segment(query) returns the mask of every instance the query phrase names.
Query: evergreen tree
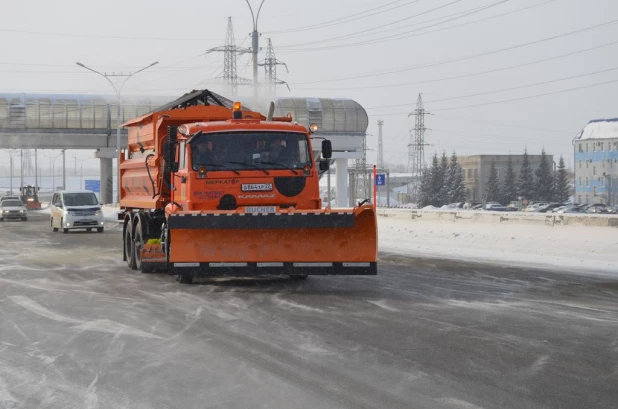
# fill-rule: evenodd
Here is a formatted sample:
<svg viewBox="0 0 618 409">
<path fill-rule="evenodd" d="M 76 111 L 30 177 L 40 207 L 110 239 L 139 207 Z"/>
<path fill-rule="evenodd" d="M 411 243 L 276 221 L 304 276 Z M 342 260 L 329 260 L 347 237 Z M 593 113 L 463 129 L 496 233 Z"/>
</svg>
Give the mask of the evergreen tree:
<svg viewBox="0 0 618 409">
<path fill-rule="evenodd" d="M 436 182 L 436 199 L 438 204 L 434 206 L 439 207 L 443 205 L 448 204 L 449 196 L 449 187 L 447 181 L 449 170 L 449 161 L 446 154 L 444 150 L 440 161 L 439 174 L 438 180 Z"/>
<path fill-rule="evenodd" d="M 571 194 L 571 189 L 570 189 L 566 170 L 564 161 L 562 156 L 560 156 L 559 164 L 555 182 L 554 199 L 558 202 L 563 203 L 567 201 Z"/>
<path fill-rule="evenodd" d="M 530 164 L 528 155 L 525 149 L 523 156 L 522 165 L 519 176 L 517 189 L 518 195 L 528 200 L 534 199 L 534 181 L 532 169 Z"/>
<path fill-rule="evenodd" d="M 448 195 L 448 203 L 462 202 L 466 200 L 467 193 L 464 182 L 463 171 L 458 162 L 457 156 L 454 151 L 451 158 L 445 183 L 449 190 Z"/>
<path fill-rule="evenodd" d="M 508 205 L 512 201 L 516 200 L 518 196 L 516 181 L 516 175 L 514 167 L 512 161 L 511 155 L 509 155 L 508 160 L 505 179 L 502 191 L 502 197 L 501 204 Z"/>
<path fill-rule="evenodd" d="M 431 178 L 431 196 L 430 205 L 437 207 L 441 206 L 439 203 L 440 198 L 440 194 L 442 187 L 443 179 L 437 154 L 434 154 L 432 161 L 432 165 L 430 170 Z"/>
<path fill-rule="evenodd" d="M 498 176 L 497 169 L 495 165 L 495 161 L 492 160 L 491 164 L 489 177 L 485 187 L 485 197 L 487 202 L 498 201 L 500 200 L 500 189 Z"/>
<path fill-rule="evenodd" d="M 430 168 L 425 167 L 422 172 L 419 190 L 418 207 L 421 208 L 430 205 L 432 202 L 433 189 L 432 184 L 432 176 Z"/>
<path fill-rule="evenodd" d="M 536 179 L 535 190 L 536 194 L 535 196 L 538 201 L 551 201 L 553 198 L 553 190 L 554 178 L 552 174 L 552 167 L 544 149 L 542 149 L 541 156 L 541 160 L 539 166 L 535 172 Z"/>
</svg>

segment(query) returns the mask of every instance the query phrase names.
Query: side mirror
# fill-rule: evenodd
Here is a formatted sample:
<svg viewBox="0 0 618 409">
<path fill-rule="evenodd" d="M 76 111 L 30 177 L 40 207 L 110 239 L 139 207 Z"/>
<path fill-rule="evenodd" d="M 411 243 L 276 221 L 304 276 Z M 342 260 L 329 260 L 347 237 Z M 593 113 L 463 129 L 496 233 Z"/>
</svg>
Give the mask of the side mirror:
<svg viewBox="0 0 618 409">
<path fill-rule="evenodd" d="M 331 159 L 332 155 L 332 145 L 330 140 L 323 140 L 322 143 L 322 157 L 325 159 Z"/>
<path fill-rule="evenodd" d="M 329 165 L 330 165 L 328 160 L 320 160 L 319 163 L 319 170 L 322 171 L 328 171 L 329 169 Z"/>
<path fill-rule="evenodd" d="M 56 207 L 61 208 L 63 207 L 62 203 L 58 202 L 53 205 Z"/>
</svg>

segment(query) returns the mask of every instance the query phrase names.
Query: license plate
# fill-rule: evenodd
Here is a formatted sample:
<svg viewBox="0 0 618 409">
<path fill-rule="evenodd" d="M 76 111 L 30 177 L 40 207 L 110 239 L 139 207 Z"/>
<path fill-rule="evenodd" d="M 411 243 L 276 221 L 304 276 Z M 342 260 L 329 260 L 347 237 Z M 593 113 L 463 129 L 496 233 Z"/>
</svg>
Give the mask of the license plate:
<svg viewBox="0 0 618 409">
<path fill-rule="evenodd" d="M 243 192 L 262 191 L 272 191 L 274 186 L 270 183 L 265 183 L 263 184 L 242 184 L 241 188 Z"/>
<path fill-rule="evenodd" d="M 245 207 L 245 212 L 248 213 L 275 213 L 276 211 L 276 207 L 274 206 L 247 206 L 249 207 Z"/>
</svg>

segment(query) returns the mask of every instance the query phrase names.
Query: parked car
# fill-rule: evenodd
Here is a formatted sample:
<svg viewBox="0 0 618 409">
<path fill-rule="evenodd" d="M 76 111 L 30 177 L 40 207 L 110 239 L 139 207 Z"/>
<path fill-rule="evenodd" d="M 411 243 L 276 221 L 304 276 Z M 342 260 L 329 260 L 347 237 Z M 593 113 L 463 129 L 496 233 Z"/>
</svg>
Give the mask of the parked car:
<svg viewBox="0 0 618 409">
<path fill-rule="evenodd" d="M 24 204 L 18 199 L 9 199 L 7 200 L 2 200 L 0 203 L 0 221 L 12 219 L 18 219 L 23 221 L 27 221 L 27 210 Z"/>
<path fill-rule="evenodd" d="M 581 214 L 586 213 L 585 211 L 578 207 L 574 206 L 565 206 L 561 208 L 560 208 L 555 211 L 555 213 L 565 214 L 570 213 L 579 213 Z"/>
<path fill-rule="evenodd" d="M 71 229 L 85 229 L 90 232 L 95 227 L 100 234 L 104 231 L 104 216 L 98 200 L 94 192 L 85 190 L 77 191 L 61 191 L 53 194 L 50 207 L 51 207 L 50 225 L 54 233 L 61 228 L 63 233 L 67 233 Z"/>
<path fill-rule="evenodd" d="M 557 203 L 551 203 L 546 205 L 538 207 L 535 212 L 544 213 L 550 212 L 554 209 L 561 207 L 566 206 L 565 204 Z"/>
<path fill-rule="evenodd" d="M 488 203 L 485 208 L 485 210 L 490 211 L 508 211 L 508 209 L 504 206 L 501 205 L 497 203 Z"/>
<path fill-rule="evenodd" d="M 595 214 L 604 213 L 608 213 L 607 205 L 603 204 L 593 204 L 586 207 L 585 208 L 586 212 L 589 213 L 597 213 Z"/>
<path fill-rule="evenodd" d="M 531 204 L 530 204 L 522 211 L 527 212 L 533 212 L 537 211 L 537 209 L 548 204 L 549 203 L 543 202 L 539 202 Z"/>
</svg>

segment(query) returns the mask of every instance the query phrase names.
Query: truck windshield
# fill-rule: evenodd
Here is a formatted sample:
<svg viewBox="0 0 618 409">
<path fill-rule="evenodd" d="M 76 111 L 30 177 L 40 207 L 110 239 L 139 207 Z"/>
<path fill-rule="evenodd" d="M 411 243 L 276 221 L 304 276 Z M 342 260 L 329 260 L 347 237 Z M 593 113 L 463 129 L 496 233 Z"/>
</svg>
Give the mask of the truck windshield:
<svg viewBox="0 0 618 409">
<path fill-rule="evenodd" d="M 301 133 L 267 132 L 232 132 L 226 133 L 203 134 L 191 142 L 191 150 L 192 166 L 195 171 L 202 166 L 211 171 L 236 170 L 282 169 L 288 168 L 301 169 L 311 164 L 310 154 L 306 135 Z"/>
<path fill-rule="evenodd" d="M 81 206 L 98 205 L 98 200 L 94 193 L 64 193 L 64 202 L 65 206 Z"/>
</svg>

